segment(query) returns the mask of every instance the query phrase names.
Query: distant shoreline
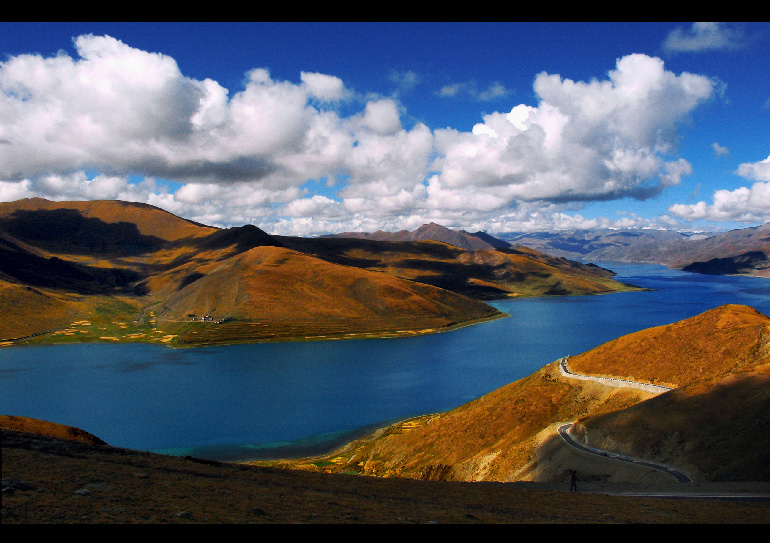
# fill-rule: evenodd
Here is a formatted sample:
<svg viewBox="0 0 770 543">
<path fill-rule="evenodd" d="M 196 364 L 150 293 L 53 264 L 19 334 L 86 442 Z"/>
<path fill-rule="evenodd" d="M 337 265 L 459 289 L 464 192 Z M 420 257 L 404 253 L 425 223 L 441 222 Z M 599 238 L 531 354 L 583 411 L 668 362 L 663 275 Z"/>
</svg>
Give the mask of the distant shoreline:
<svg viewBox="0 0 770 543">
<path fill-rule="evenodd" d="M 302 335 L 281 337 L 269 339 L 247 338 L 242 340 L 232 339 L 219 342 L 211 341 L 196 343 L 190 342 L 184 343 L 121 337 L 116 337 L 110 341 L 105 341 L 103 337 L 84 337 L 77 340 L 62 340 L 53 336 L 43 337 L 52 334 L 52 331 L 42 332 L 19 338 L 0 341 L 0 348 L 5 347 L 49 346 L 94 343 L 111 344 L 125 343 L 158 345 L 174 349 L 181 349 L 250 344 L 279 343 L 290 343 L 324 341 L 366 339 L 394 339 L 427 335 L 447 332 L 511 316 L 501 311 L 495 309 L 495 313 L 478 319 L 474 319 L 437 328 L 426 328 L 422 330 L 408 330 L 401 332 L 377 331 L 363 332 L 352 335 L 325 335 L 321 334 L 311 337 Z"/>
<path fill-rule="evenodd" d="M 316 331 L 312 337 L 303 334 L 280 336 L 273 338 L 255 338 L 247 336 L 243 339 L 230 337 L 222 341 L 207 341 L 197 342 L 191 341 L 181 342 L 167 339 L 178 336 L 171 331 L 167 331 L 160 336 L 147 338 L 138 336 L 150 336 L 150 332 L 146 330 L 140 334 L 133 327 L 118 331 L 113 329 L 109 334 L 120 334 L 108 337 L 94 330 L 76 340 L 53 336 L 66 328 L 35 333 L 19 338 L 0 340 L 0 350 L 4 347 L 14 347 L 92 343 L 133 343 L 161 345 L 175 349 L 180 349 L 249 344 L 324 341 L 355 339 L 393 339 L 426 335 L 447 332 L 511 316 L 490 306 L 495 312 L 485 317 L 465 321 L 435 328 L 428 326 L 421 330 L 414 329 L 399 331 L 367 331 L 342 334 L 325 332 L 321 329 Z M 607 295 L 652 290 L 616 280 L 620 288 L 610 291 L 590 293 L 573 293 L 548 296 L 523 294 L 517 295 L 510 295 L 482 301 L 486 304 L 508 300 L 554 297 L 589 296 Z M 128 317 L 123 320 L 129 321 Z"/>
</svg>

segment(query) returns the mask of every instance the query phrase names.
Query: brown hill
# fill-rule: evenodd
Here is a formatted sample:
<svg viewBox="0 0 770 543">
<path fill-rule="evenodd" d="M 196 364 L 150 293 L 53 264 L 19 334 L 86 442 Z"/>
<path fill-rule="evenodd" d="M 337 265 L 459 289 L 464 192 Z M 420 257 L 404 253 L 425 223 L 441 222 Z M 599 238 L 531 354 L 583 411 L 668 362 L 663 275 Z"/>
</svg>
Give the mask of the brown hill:
<svg viewBox="0 0 770 543">
<path fill-rule="evenodd" d="M 4 430 L 12 430 L 39 435 L 49 436 L 54 438 L 70 440 L 97 445 L 106 445 L 106 443 L 99 438 L 79 428 L 27 417 L 3 415 L 0 415 L 0 427 Z"/>
<path fill-rule="evenodd" d="M 667 477 L 649 470 L 587 457 L 570 451 L 554 431 L 558 423 L 576 420 L 583 439 L 591 445 L 642 458 L 671 463 L 690 471 L 697 480 L 770 480 L 770 432 L 770 319 L 748 307 L 729 305 L 671 325 L 634 333 L 569 359 L 571 372 L 672 384 L 680 388 L 660 395 L 631 388 L 613 388 L 597 382 L 562 376 L 557 361 L 524 378 L 451 411 L 399 423 L 322 458 L 277 462 L 272 465 L 310 469 L 426 479 L 508 481 L 519 480 L 562 481 L 571 468 L 598 481 L 649 481 Z"/>
<path fill-rule="evenodd" d="M 204 236 L 214 232 L 218 229 L 178 217 L 170 213 L 148 204 L 115 200 L 71 201 L 51 201 L 40 198 L 31 198 L 10 202 L 0 203 L 0 217 L 5 222 L 11 220 L 21 223 L 34 217 L 35 222 L 60 214 L 75 217 L 70 211 L 75 210 L 81 221 L 95 219 L 106 224 L 134 224 L 139 235 L 156 237 L 167 241 Z M 55 221 L 53 226 L 61 228 L 61 224 Z"/>
<path fill-rule="evenodd" d="M 715 481 L 770 481 L 770 368 L 767 364 L 754 371 L 747 371 L 733 376 L 704 380 L 638 404 L 625 410 L 592 417 L 580 421 L 585 440 L 593 446 L 640 458 L 650 458 L 686 469 L 698 475 L 700 480 Z"/>
<path fill-rule="evenodd" d="M 615 377 L 626 379 L 631 378 L 642 381 L 676 387 L 691 385 L 702 380 L 725 377 L 750 370 L 770 362 L 770 319 L 752 308 L 739 305 L 725 305 L 705 312 L 692 318 L 668 325 L 648 329 L 613 340 L 585 353 L 570 358 L 570 368 L 577 373 Z"/>
<path fill-rule="evenodd" d="M 358 336 L 362 334 L 433 331 L 469 321 L 494 317 L 500 313 L 485 304 L 448 291 L 400 279 L 389 275 L 331 263 L 283 247 L 263 246 L 248 250 L 223 262 L 215 262 L 195 268 L 200 277 L 168 294 L 156 311 L 157 322 L 180 333 L 180 342 L 195 342 L 195 338 L 206 337 L 208 342 L 226 336 L 229 343 L 259 339 L 277 339 L 288 336 L 307 338 Z M 211 315 L 217 322 L 216 327 L 185 324 L 175 327 L 169 324 L 175 321 L 181 322 L 191 315 Z"/>
<path fill-rule="evenodd" d="M 590 264 L 582 264 L 562 258 L 554 258 L 525 247 L 492 250 L 484 249 L 467 251 L 446 243 L 431 241 L 414 242 L 406 241 L 377 241 L 353 238 L 296 238 L 276 236 L 284 246 L 336 263 L 364 268 L 435 286 L 481 300 L 489 300 L 512 296 L 530 296 L 600 294 L 634 289 L 615 280 L 613 272 Z"/>
<path fill-rule="evenodd" d="M 355 473 L 374 476 L 456 481 L 558 481 L 565 476 L 566 468 L 556 473 L 538 472 L 537 450 L 554 434 L 556 422 L 574 420 L 578 415 L 623 409 L 651 397 L 649 393 L 631 389 L 609 389 L 596 384 L 579 381 L 572 383 L 560 375 L 555 362 L 525 378 L 505 386 L 449 412 L 420 417 L 392 425 L 331 454 L 315 458 L 286 461 L 261 462 L 257 464 L 318 471 Z"/>
<path fill-rule="evenodd" d="M 8 318 L 0 319 L 0 345 L 9 341 L 29 337 L 44 331 L 64 327 L 77 317 L 79 307 L 75 301 L 51 294 L 47 294 L 35 288 L 12 283 L 0 279 L 0 307 L 5 315 L 13 315 L 12 319 Z"/>
<path fill-rule="evenodd" d="M 0 281 L 0 310 L 15 316 L 0 327 L 0 341 L 36 336 L 30 341 L 125 340 L 188 344 L 321 337 L 350 337 L 363 334 L 427 332 L 502 314 L 487 305 L 452 292 L 389 275 L 334 263 L 279 247 L 282 243 L 252 225 L 224 230 L 205 227 L 150 206 L 121 202 L 51 202 L 34 199 L 0 205 Z"/>
<path fill-rule="evenodd" d="M 52 202 L 40 198 L 0 204 L 0 311 L 18 317 L 0 326 L 0 340 L 45 341 L 158 341 L 188 345 L 206 343 L 409 334 L 430 332 L 503 315 L 480 300 L 510 295 L 555 295 L 611 292 L 630 288 L 613 280 L 611 272 L 527 251 L 468 251 L 438 242 L 385 242 L 321 238 L 285 238 L 269 235 L 253 225 L 220 230 L 195 223 L 148 205 L 112 201 Z"/>
</svg>

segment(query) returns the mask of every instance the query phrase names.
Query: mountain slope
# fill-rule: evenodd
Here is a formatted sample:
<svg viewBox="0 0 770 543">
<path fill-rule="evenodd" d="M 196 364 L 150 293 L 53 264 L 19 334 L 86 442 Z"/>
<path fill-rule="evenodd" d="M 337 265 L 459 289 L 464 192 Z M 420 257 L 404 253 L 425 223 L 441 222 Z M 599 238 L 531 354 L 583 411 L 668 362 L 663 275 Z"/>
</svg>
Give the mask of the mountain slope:
<svg viewBox="0 0 770 543">
<path fill-rule="evenodd" d="M 317 337 L 426 332 L 503 315 L 484 303 L 436 286 L 322 259 L 282 246 L 281 241 L 253 226 L 218 229 L 196 224 L 151 206 L 122 202 L 55 202 L 33 199 L 0 205 L 0 295 L 0 310 L 15 317 L 0 327 L 0 342 L 35 335 L 34 341 L 124 340 L 190 344 Z"/>
<path fill-rule="evenodd" d="M 299 338 L 316 337 L 351 337 L 357 335 L 383 333 L 410 333 L 433 331 L 465 322 L 499 316 L 499 312 L 487 305 L 445 290 L 403 280 L 389 275 L 331 263 L 284 247 L 262 246 L 248 250 L 222 262 L 215 262 L 196 268 L 199 277 L 169 293 L 155 311 L 157 322 L 169 330 L 180 334 L 179 342 L 188 342 L 205 337 L 207 342 L 221 341 L 238 342 L 260 339 L 279 339 L 286 336 Z M 206 323 L 182 324 L 188 315 L 211 315 L 217 322 L 215 327 Z"/>
<path fill-rule="evenodd" d="M 53 216 L 52 224 L 45 224 L 58 229 L 62 228 L 61 221 L 55 221 L 56 216 L 71 217 L 73 222 L 83 224 L 92 219 L 107 225 L 126 224 L 135 226 L 139 236 L 150 236 L 168 241 L 176 240 L 188 237 L 199 237 L 214 233 L 217 229 L 178 217 L 170 213 L 148 204 L 111 200 L 73 201 L 51 201 L 40 198 L 33 198 L 0 203 L 0 221 L 4 230 L 8 230 L 8 223 L 17 223 L 20 227 L 31 222 L 37 223 L 39 231 L 44 231 L 40 226 L 41 221 Z M 47 233 L 59 237 L 75 233 L 59 231 Z"/>
<path fill-rule="evenodd" d="M 770 420 L 770 319 L 748 307 L 731 305 L 720 307 L 684 321 L 631 334 L 570 359 L 570 370 L 578 373 L 672 384 L 680 388 L 660 395 L 631 388 L 611 388 L 597 382 L 574 379 L 561 374 L 556 361 L 533 374 L 446 413 L 421 417 L 393 425 L 324 458 L 273 463 L 281 466 L 332 471 L 353 471 L 370 475 L 449 480 L 509 481 L 514 480 L 559 481 L 573 468 L 605 481 L 641 481 L 666 477 L 600 460 L 590 460 L 568 450 L 554 431 L 558 423 L 578 420 L 578 433 L 590 445 L 642 458 L 672 463 L 693 473 L 697 480 L 769 480 Z"/>
<path fill-rule="evenodd" d="M 570 357 L 570 368 L 578 373 L 625 378 L 633 377 L 637 380 L 676 387 L 682 387 L 704 380 L 736 374 L 770 362 L 770 321 L 768 317 L 750 307 L 738 305 L 726 305 L 705 312 L 692 318 L 668 325 L 651 328 L 613 340 L 585 353 Z"/>
<path fill-rule="evenodd" d="M 525 247 L 467 251 L 445 243 L 434 241 L 378 241 L 354 238 L 296 238 L 275 236 L 283 245 L 328 261 L 387 273 L 398 277 L 431 285 L 481 300 L 499 299 L 503 297 L 584 294 L 599 294 L 633 289 L 614 280 L 614 273 L 590 264 L 582 264 L 564 259 L 551 257 Z"/>
<path fill-rule="evenodd" d="M 768 505 L 752 502 L 693 499 L 656 499 L 613 495 L 599 488 L 592 492 L 568 493 L 565 485 L 484 485 L 303 473 L 147 453 L 68 439 L 72 436 L 52 437 L 35 423 L 31 433 L 6 428 L 0 418 L 3 463 L 2 524 L 126 524 L 174 523 L 179 524 L 435 524 L 610 523 L 767 523 Z M 747 489 L 750 485 L 719 485 L 710 492 Z"/>
</svg>

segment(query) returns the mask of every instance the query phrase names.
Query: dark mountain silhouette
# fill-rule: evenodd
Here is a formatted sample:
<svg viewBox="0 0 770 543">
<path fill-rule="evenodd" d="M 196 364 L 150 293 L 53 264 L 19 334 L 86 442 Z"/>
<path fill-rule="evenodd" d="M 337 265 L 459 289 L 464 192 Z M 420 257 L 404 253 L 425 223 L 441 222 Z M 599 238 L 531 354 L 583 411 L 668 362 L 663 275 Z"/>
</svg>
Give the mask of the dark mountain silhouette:
<svg viewBox="0 0 770 543">
<path fill-rule="evenodd" d="M 30 286 L 74 292 L 82 294 L 100 294 L 116 292 L 140 294 L 143 290 L 132 285 L 142 277 L 135 270 L 113 267 L 98 267 L 65 260 L 56 256 L 47 258 L 26 250 L 7 238 L 0 237 L 0 277 Z M 80 250 L 87 250 L 90 254 L 93 250 L 80 243 Z M 68 244 L 62 244 L 70 248 Z"/>
<path fill-rule="evenodd" d="M 243 226 L 219 230 L 201 239 L 197 243 L 198 248 L 205 250 L 223 249 L 229 247 L 233 247 L 236 252 L 243 252 L 252 248 L 262 246 L 282 246 L 276 239 L 254 225 L 247 225 Z"/>
<path fill-rule="evenodd" d="M 714 258 L 706 262 L 695 262 L 681 268 L 686 271 L 703 274 L 720 275 L 727 275 L 750 274 L 755 270 L 766 269 L 770 269 L 770 261 L 765 253 L 760 251 L 750 251 L 736 256 L 723 258 Z"/>
</svg>

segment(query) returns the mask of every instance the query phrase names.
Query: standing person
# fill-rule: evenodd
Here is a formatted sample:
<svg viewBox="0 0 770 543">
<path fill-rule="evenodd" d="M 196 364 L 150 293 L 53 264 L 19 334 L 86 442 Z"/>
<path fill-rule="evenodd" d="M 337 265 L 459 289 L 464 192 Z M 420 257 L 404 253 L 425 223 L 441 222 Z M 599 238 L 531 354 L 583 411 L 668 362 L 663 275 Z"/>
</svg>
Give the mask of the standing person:
<svg viewBox="0 0 770 543">
<path fill-rule="evenodd" d="M 576 492 L 576 471 L 572 469 L 571 476 L 571 481 L 570 492 Z"/>
</svg>

